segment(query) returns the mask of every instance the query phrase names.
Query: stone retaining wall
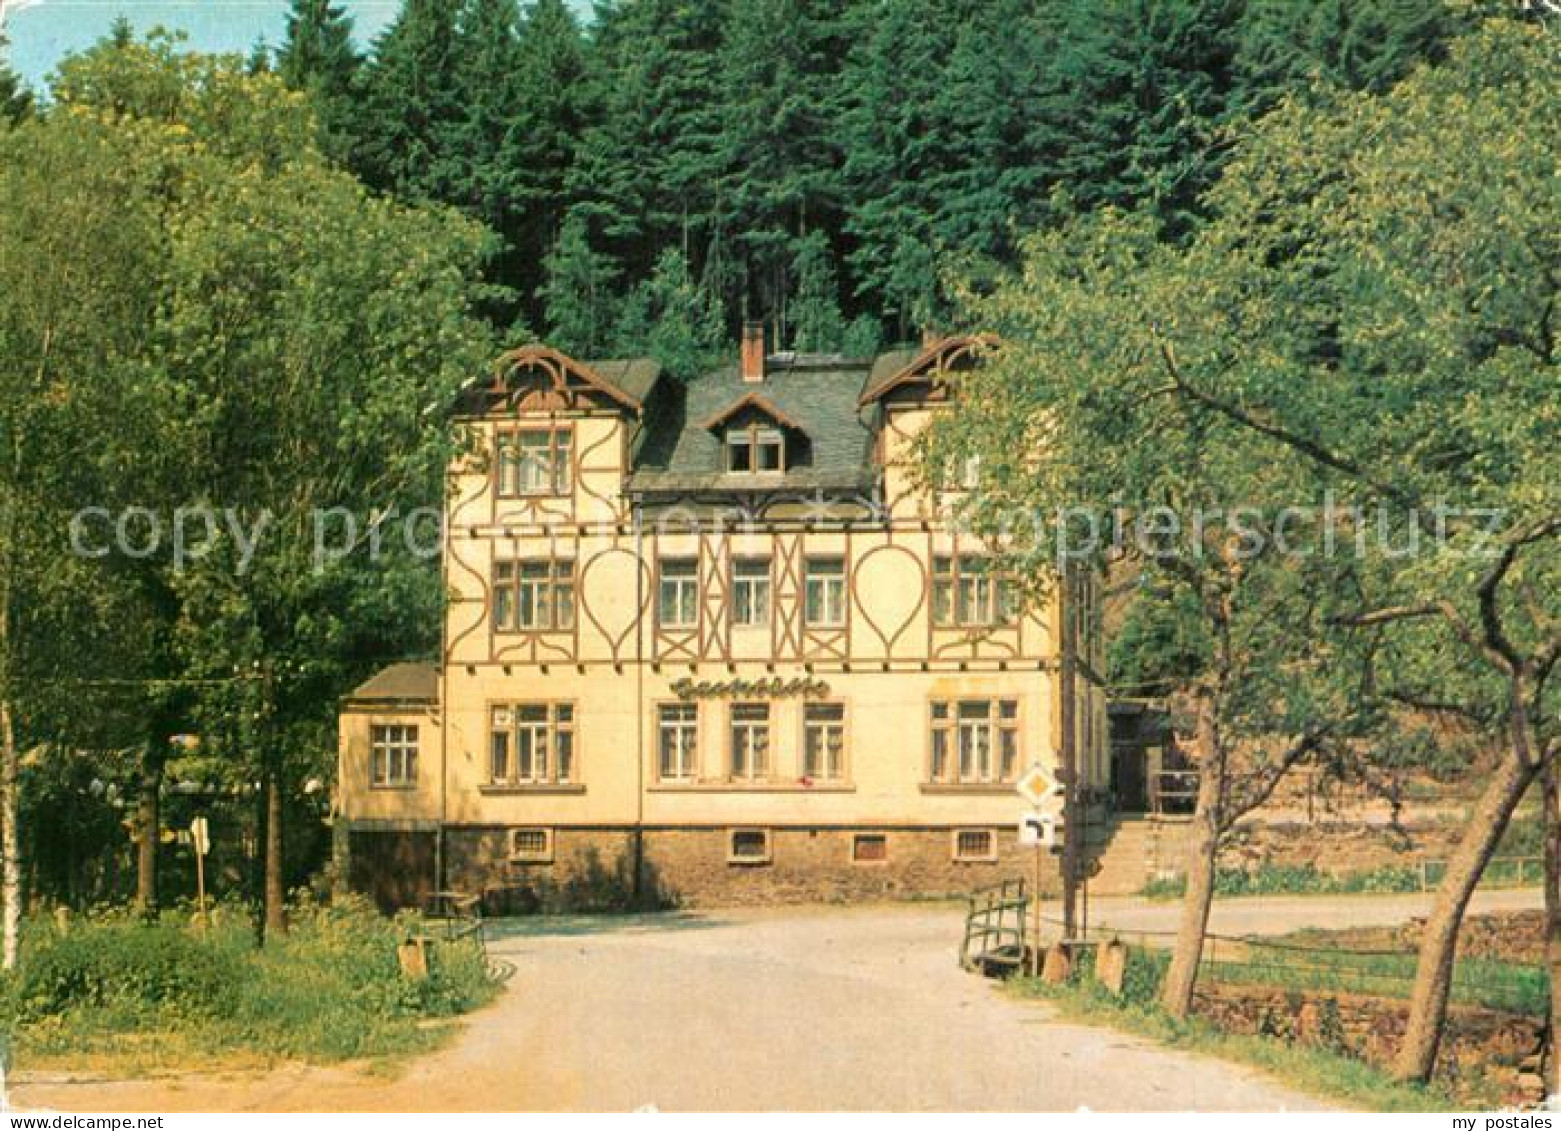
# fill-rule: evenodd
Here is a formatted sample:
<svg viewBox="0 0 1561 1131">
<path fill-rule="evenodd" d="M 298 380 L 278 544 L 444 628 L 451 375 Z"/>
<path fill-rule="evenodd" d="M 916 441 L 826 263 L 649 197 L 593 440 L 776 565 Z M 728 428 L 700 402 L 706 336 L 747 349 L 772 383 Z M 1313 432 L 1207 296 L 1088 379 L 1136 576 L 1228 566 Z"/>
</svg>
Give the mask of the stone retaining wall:
<svg viewBox="0 0 1561 1131">
<path fill-rule="evenodd" d="M 1320 994 L 1263 987 L 1203 983 L 1196 990 L 1194 1011 L 1229 1032 L 1270 1036 L 1297 1043 L 1327 1047 L 1383 1068 L 1389 1065 L 1407 1023 L 1408 1005 L 1402 1000 L 1347 994 Z M 1507 1104 L 1529 1104 L 1543 1099 L 1543 1086 L 1532 1061 L 1543 1040 L 1543 1020 L 1476 1007 L 1454 1006 L 1449 1010 L 1448 1025 L 1438 1060 L 1437 1073 L 1453 1082 L 1476 1073 L 1497 1083 Z"/>
</svg>

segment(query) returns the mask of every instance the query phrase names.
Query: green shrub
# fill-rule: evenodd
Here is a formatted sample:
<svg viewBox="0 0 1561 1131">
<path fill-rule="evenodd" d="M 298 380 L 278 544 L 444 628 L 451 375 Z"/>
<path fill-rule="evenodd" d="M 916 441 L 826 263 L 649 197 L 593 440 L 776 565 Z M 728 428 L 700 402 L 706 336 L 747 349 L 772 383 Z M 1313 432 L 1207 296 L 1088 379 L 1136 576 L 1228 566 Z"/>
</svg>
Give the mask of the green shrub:
<svg viewBox="0 0 1561 1131">
<path fill-rule="evenodd" d="M 1422 890 L 1422 876 L 1419 867 L 1404 865 L 1387 865 L 1364 871 L 1337 873 L 1324 872 L 1312 865 L 1283 865 L 1266 863 L 1255 869 L 1233 868 L 1217 870 L 1215 882 L 1215 895 L 1222 897 L 1235 897 L 1280 894 L 1355 894 L 1409 892 Z M 1180 898 L 1186 891 L 1185 876 L 1178 875 L 1150 880 L 1140 891 L 1147 898 Z"/>
<path fill-rule="evenodd" d="M 417 980 L 402 977 L 396 952 L 399 945 L 418 931 L 415 915 L 386 920 L 366 903 L 352 898 L 330 906 L 300 909 L 287 935 L 254 955 L 254 973 L 236 1002 L 231 1023 L 245 1041 L 291 1055 L 332 1059 L 396 1051 L 414 1043 L 416 1019 L 460 1014 L 485 1002 L 494 993 L 481 950 L 473 939 L 431 944 L 428 978 Z"/>
<path fill-rule="evenodd" d="M 122 1008 L 161 1011 L 190 1017 L 221 1015 L 231 1009 L 234 989 L 242 980 L 243 952 L 224 936 L 207 937 L 177 926 L 115 923 L 74 930 L 68 935 L 41 935 L 7 990 L 11 1015 L 20 1024 L 82 1008 Z"/>
<path fill-rule="evenodd" d="M 432 943 L 428 978 L 413 980 L 401 975 L 396 947 L 420 929 L 414 916 L 386 920 L 364 901 L 350 899 L 331 906 L 303 905 L 293 911 L 291 929 L 257 948 L 246 915 L 223 913 L 208 930 L 170 920 L 150 925 L 119 916 L 80 922 L 64 937 L 48 929 L 31 930 L 20 971 L 0 981 L 0 1012 L 25 1049 L 68 1049 L 73 1039 L 101 1045 L 123 1035 L 149 1034 L 198 1041 L 204 1048 L 258 1051 L 263 1054 L 329 1060 L 410 1050 L 425 1041 L 418 1021 L 461 1013 L 486 1002 L 496 991 L 476 940 Z"/>
</svg>

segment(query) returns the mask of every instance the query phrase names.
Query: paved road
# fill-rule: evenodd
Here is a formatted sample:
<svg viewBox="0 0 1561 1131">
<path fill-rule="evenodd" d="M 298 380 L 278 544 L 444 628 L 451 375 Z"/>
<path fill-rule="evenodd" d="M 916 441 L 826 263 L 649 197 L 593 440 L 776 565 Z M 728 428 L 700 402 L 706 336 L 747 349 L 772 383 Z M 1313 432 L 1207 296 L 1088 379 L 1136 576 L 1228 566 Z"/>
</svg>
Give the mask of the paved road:
<svg viewBox="0 0 1561 1131">
<path fill-rule="evenodd" d="M 121 1082 L 21 1080 L 12 1098 L 21 1104 L 65 1110 L 629 1110 L 650 1105 L 666 1110 L 1222 1110 L 1316 1109 L 1323 1105 L 1250 1070 L 1114 1033 L 1061 1021 L 1044 1006 L 1007 999 L 992 984 L 959 971 L 953 957 L 961 922 L 958 909 L 891 907 L 696 914 L 641 920 L 559 922 L 501 938 L 492 949 L 517 971 L 500 1000 L 472 1018 L 452 1043 L 388 1080 L 345 1068 L 289 1066 L 270 1072 Z M 1133 913 L 1154 919 L 1175 909 L 1155 907 Z"/>
</svg>

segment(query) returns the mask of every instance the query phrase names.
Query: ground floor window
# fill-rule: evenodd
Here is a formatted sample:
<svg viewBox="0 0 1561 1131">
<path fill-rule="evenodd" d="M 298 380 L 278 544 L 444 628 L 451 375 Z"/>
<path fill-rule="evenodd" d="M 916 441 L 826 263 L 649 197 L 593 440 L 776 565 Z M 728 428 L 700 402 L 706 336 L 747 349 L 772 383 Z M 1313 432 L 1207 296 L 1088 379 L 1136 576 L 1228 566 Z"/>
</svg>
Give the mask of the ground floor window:
<svg viewBox="0 0 1561 1131">
<path fill-rule="evenodd" d="M 692 781 L 697 777 L 698 705 L 693 703 L 663 704 L 659 709 L 658 728 L 659 776 L 662 781 Z"/>
<path fill-rule="evenodd" d="M 772 857 L 770 831 L 766 829 L 735 829 L 730 832 L 728 857 L 729 863 L 758 864 L 769 863 Z"/>
<path fill-rule="evenodd" d="M 880 863 L 888 860 L 887 845 L 887 835 L 882 833 L 858 833 L 853 836 L 851 860 L 855 863 Z"/>
<path fill-rule="evenodd" d="M 1017 700 L 934 700 L 930 708 L 930 781 L 940 784 L 977 785 L 1011 782 L 1015 780 L 1021 761 L 1020 733 Z"/>
<path fill-rule="evenodd" d="M 804 709 L 803 776 L 816 781 L 837 782 L 845 780 L 845 706 L 839 703 L 808 703 Z"/>
<path fill-rule="evenodd" d="M 953 859 L 957 862 L 990 862 L 997 860 L 996 835 L 993 829 L 956 829 L 953 835 Z"/>
<path fill-rule="evenodd" d="M 573 705 L 561 703 L 527 703 L 496 707 L 492 709 L 490 740 L 490 783 L 497 785 L 547 785 L 572 783 L 575 779 L 576 748 Z"/>
<path fill-rule="evenodd" d="M 510 840 L 510 857 L 512 861 L 520 863 L 550 863 L 553 859 L 553 830 L 549 828 L 531 827 L 512 830 Z"/>
<path fill-rule="evenodd" d="M 768 777 L 770 749 L 770 707 L 768 703 L 734 703 L 730 710 L 730 776 L 735 781 L 759 781 Z"/>
<path fill-rule="evenodd" d="M 371 784 L 376 787 L 393 788 L 415 786 L 418 749 L 418 727 L 414 725 L 394 725 L 376 725 L 371 727 Z"/>
</svg>

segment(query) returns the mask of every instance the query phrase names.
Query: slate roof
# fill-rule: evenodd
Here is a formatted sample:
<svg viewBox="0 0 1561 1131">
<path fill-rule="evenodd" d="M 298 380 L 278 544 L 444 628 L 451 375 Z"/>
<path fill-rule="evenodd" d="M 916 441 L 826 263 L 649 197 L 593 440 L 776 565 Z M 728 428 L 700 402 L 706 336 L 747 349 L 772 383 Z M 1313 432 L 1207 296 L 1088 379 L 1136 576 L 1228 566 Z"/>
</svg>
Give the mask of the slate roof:
<svg viewBox="0 0 1561 1131">
<path fill-rule="evenodd" d="M 879 356 L 858 401 L 862 406 L 867 405 L 901 384 L 922 380 L 948 366 L 968 365 L 973 358 L 1000 345 L 1000 341 L 995 335 L 984 333 L 943 336 L 924 343 L 920 349 L 897 351 Z"/>
<path fill-rule="evenodd" d="M 662 368 L 658 362 L 649 358 L 590 360 L 584 364 L 610 383 L 643 404 L 662 375 Z"/>
<path fill-rule="evenodd" d="M 833 355 L 780 355 L 768 357 L 762 384 L 744 383 L 737 365 L 714 371 L 681 385 L 668 384 L 661 411 L 646 415 L 646 434 L 638 452 L 630 489 L 642 492 L 868 490 L 875 479 L 872 461 L 873 432 L 857 401 L 875 367 L 872 359 L 850 359 Z M 727 416 L 734 407 L 757 392 L 801 435 L 789 438 L 786 471 L 781 475 L 748 476 L 727 474 L 721 433 L 706 426 Z"/>
<path fill-rule="evenodd" d="M 391 665 L 377 673 L 347 696 L 347 701 L 354 703 L 417 702 L 434 702 L 437 694 L 437 669 L 432 663 L 406 662 Z"/>
<path fill-rule="evenodd" d="M 871 400 L 919 357 L 922 351 L 918 349 L 904 348 L 881 354 L 874 362 L 870 373 L 860 395 L 860 402 L 865 403 Z"/>
<path fill-rule="evenodd" d="M 582 365 L 618 393 L 626 395 L 634 411 L 639 411 L 654 390 L 663 373 L 661 365 L 651 358 L 629 358 L 570 362 L 575 365 Z M 456 417 L 480 417 L 491 411 L 493 397 L 491 376 L 484 375 L 468 381 L 455 397 L 453 412 Z M 565 356 L 543 346 L 535 345 L 521 350 L 534 350 L 558 358 Z"/>
</svg>

